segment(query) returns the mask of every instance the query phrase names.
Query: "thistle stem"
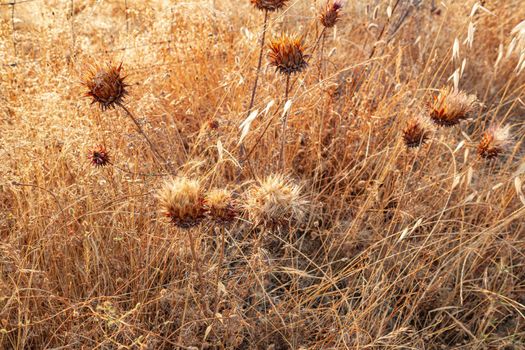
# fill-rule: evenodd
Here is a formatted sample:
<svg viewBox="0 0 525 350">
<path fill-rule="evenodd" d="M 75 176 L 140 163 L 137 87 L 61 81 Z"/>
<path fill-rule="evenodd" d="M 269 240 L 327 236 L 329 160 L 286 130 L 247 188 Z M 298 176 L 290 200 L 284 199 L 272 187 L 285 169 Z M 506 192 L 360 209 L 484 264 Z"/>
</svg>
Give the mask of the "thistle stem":
<svg viewBox="0 0 525 350">
<path fill-rule="evenodd" d="M 322 71 L 323 65 L 324 48 L 325 44 L 326 34 L 325 28 L 324 28 L 321 34 L 320 38 L 321 44 L 319 52 L 319 64 L 318 81 L 321 81 L 323 76 L 323 69 Z"/>
<path fill-rule="evenodd" d="M 263 26 L 263 30 L 260 42 L 260 49 L 257 68 L 254 83 L 252 90 L 250 102 L 247 113 L 247 117 L 250 114 L 254 105 L 260 72 L 262 65 L 262 60 L 264 48 L 266 33 L 268 24 L 269 14 L 268 10 L 265 10 L 264 21 Z M 245 147 L 242 143 L 240 147 L 241 159 L 244 158 Z"/>
<path fill-rule="evenodd" d="M 279 162 L 281 171 L 284 170 L 284 151 L 286 139 L 286 132 L 289 113 L 287 112 L 286 111 L 282 125 L 281 145 L 280 149 L 280 153 Z M 286 77 L 285 99 L 285 104 L 288 99 L 289 92 L 290 74 L 287 74 Z"/>
<path fill-rule="evenodd" d="M 197 256 L 195 248 L 195 239 L 192 234 L 190 229 L 188 232 L 188 237 L 190 245 L 190 249 L 192 256 L 193 261 L 198 274 L 199 281 L 201 285 L 201 287 L 204 286 L 203 281 L 204 281 L 203 277 L 202 272 L 199 266 L 200 262 Z"/>
<path fill-rule="evenodd" d="M 253 87 L 249 106 L 248 110 L 248 114 L 250 113 L 253 107 L 255 100 L 256 92 L 258 85 L 258 81 L 260 72 L 262 65 L 262 60 L 264 48 L 266 34 L 269 15 L 269 14 L 268 10 L 265 10 L 265 14 L 263 28 L 262 36 L 260 42 L 260 49 L 256 75 Z"/>
<path fill-rule="evenodd" d="M 154 154 L 158 161 L 160 160 L 165 169 L 170 173 L 174 173 L 173 172 L 171 168 L 168 164 L 166 160 L 161 154 L 156 147 L 152 142 L 144 131 L 142 127 L 135 117 L 134 116 L 129 110 L 128 108 L 121 103 L 117 103 L 117 105 L 121 107 L 126 113 L 134 123 L 137 128 L 137 129 L 147 142 Z"/>
</svg>

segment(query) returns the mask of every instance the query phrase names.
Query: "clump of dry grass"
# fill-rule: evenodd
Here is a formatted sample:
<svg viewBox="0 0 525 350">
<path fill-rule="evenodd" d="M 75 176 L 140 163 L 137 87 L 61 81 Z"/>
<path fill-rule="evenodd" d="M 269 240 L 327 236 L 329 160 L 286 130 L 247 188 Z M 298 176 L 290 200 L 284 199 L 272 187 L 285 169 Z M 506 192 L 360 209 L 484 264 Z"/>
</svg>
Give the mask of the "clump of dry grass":
<svg viewBox="0 0 525 350">
<path fill-rule="evenodd" d="M 525 13 L 521 1 L 346 1 L 333 27 L 324 27 L 318 11 L 330 11 L 338 1 L 213 1 L 209 2 L 48 0 L 0 5 L 0 158 L 0 349 L 428 349 L 522 349 L 525 345 L 525 269 L 524 104 L 523 20 Z M 301 56 L 294 46 L 281 56 L 284 74 L 275 74 L 264 36 L 301 33 Z M 88 108 L 78 76 L 89 79 L 97 108 Z M 446 89 L 428 106 L 428 91 L 453 83 L 456 89 Z M 90 75 L 82 62 L 100 62 Z M 320 71 L 305 67 L 315 55 Z M 279 117 L 290 122 L 282 134 Z M 483 161 L 497 156 L 501 161 Z"/>
</svg>

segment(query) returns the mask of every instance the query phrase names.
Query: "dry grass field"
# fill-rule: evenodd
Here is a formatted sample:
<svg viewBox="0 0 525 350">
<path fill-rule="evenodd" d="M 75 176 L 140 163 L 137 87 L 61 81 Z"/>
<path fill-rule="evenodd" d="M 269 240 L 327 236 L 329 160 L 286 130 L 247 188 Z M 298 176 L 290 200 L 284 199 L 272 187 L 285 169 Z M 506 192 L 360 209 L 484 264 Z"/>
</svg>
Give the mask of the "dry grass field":
<svg viewBox="0 0 525 350">
<path fill-rule="evenodd" d="M 0 325 L 0 349 L 525 349 L 525 7 L 522 0 L 343 0 L 0 0 Z"/>
</svg>

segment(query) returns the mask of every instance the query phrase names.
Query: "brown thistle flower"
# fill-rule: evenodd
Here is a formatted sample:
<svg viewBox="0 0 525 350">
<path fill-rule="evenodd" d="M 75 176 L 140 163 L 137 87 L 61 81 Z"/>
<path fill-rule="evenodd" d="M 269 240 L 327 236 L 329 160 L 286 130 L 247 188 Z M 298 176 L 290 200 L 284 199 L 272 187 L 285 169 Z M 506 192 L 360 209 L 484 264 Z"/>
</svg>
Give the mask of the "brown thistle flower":
<svg viewBox="0 0 525 350">
<path fill-rule="evenodd" d="M 90 160 L 92 165 L 96 167 L 103 167 L 109 164 L 110 164 L 110 158 L 109 153 L 103 145 L 97 145 L 94 149 L 89 152 L 88 157 Z"/>
<path fill-rule="evenodd" d="M 419 118 L 413 118 L 408 122 L 406 126 L 403 130 L 403 140 L 407 148 L 416 148 L 424 144 L 428 140 L 430 132 L 429 131 L 424 124 Z"/>
<path fill-rule="evenodd" d="M 204 201 L 204 206 L 208 216 L 218 222 L 223 224 L 228 223 L 234 220 L 237 215 L 237 211 L 236 204 L 233 199 L 231 194 L 228 190 L 222 189 L 213 189 L 206 194 Z"/>
<path fill-rule="evenodd" d="M 294 222 L 299 223 L 305 219 L 307 202 L 301 194 L 301 188 L 290 181 L 281 175 L 270 175 L 258 184 L 253 186 L 248 190 L 245 204 L 245 208 L 250 219 L 257 223 L 263 223 L 271 226 Z"/>
<path fill-rule="evenodd" d="M 89 67 L 83 83 L 88 89 L 86 96 L 92 98 L 92 103 L 98 103 L 102 110 L 113 108 L 117 105 L 121 104 L 128 93 L 126 89 L 129 85 L 125 83 L 125 77 L 121 76 L 122 63 L 116 67 L 110 63 L 106 66 L 94 65 Z"/>
<path fill-rule="evenodd" d="M 329 28 L 333 27 L 336 23 L 340 17 L 340 13 L 339 13 L 343 6 L 342 0 L 328 0 L 324 8 L 321 9 L 321 13 L 319 17 L 321 23 L 324 27 Z"/>
<path fill-rule="evenodd" d="M 257 9 L 271 12 L 276 11 L 280 9 L 285 6 L 285 5 L 288 0 L 251 0 L 251 2 Z"/>
<path fill-rule="evenodd" d="M 448 88 L 440 89 L 439 95 L 435 97 L 433 103 L 430 107 L 430 117 L 434 123 L 440 126 L 450 127 L 458 124 L 463 120 L 468 118 L 470 114 L 474 111 L 478 101 L 476 95 L 469 95 L 463 91 L 458 91 Z"/>
<path fill-rule="evenodd" d="M 279 38 L 276 38 L 270 41 L 269 46 L 270 51 L 269 54 L 269 58 L 271 65 L 275 66 L 278 72 L 289 75 L 293 73 L 298 73 L 304 70 L 308 65 L 306 60 L 309 56 L 304 54 L 305 48 L 302 43 L 302 38 L 297 37 L 295 36 L 283 35 Z"/>
<path fill-rule="evenodd" d="M 503 127 L 491 127 L 485 131 L 482 137 L 480 142 L 477 147 L 478 155 L 483 158 L 488 159 L 493 159 L 504 153 L 508 146 L 510 142 L 510 125 L 507 125 Z"/>
<path fill-rule="evenodd" d="M 165 182 L 164 186 L 159 191 L 157 195 L 161 211 L 174 225 L 183 228 L 189 228 L 198 225 L 204 217 L 205 210 L 203 204 L 203 198 L 200 184 L 198 181 L 189 179 L 184 177 L 179 177 Z"/>
</svg>

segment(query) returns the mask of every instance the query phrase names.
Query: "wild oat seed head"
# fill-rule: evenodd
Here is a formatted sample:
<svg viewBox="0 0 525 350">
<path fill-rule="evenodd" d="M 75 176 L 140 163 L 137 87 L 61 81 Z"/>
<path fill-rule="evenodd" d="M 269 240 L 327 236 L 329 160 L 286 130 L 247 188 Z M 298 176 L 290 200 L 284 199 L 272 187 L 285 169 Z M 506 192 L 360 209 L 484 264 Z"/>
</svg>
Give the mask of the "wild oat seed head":
<svg viewBox="0 0 525 350">
<path fill-rule="evenodd" d="M 208 216 L 216 221 L 220 223 L 227 223 L 233 221 L 237 215 L 237 208 L 235 201 L 233 200 L 231 192 L 225 189 L 213 189 L 207 193 L 204 199 L 204 205 Z"/>
<path fill-rule="evenodd" d="M 506 151 L 509 145 L 511 140 L 510 131 L 510 125 L 507 125 L 503 127 L 491 127 L 485 131 L 477 148 L 478 153 L 480 157 L 487 159 L 493 159 L 497 157 Z"/>
<path fill-rule="evenodd" d="M 420 118 L 414 118 L 409 120 L 407 124 L 403 130 L 403 140 L 407 148 L 416 148 L 424 144 L 428 139 L 430 135 L 430 132 L 425 124 Z"/>
<path fill-rule="evenodd" d="M 340 13 L 339 13 L 343 6 L 343 0 L 328 0 L 324 8 L 322 8 L 319 18 L 322 25 L 327 28 L 334 27 L 340 16 Z"/>
<path fill-rule="evenodd" d="M 157 195 L 159 202 L 161 212 L 175 225 L 182 228 L 189 228 L 198 225 L 204 217 L 204 211 L 202 192 L 199 181 L 189 179 L 185 177 L 178 177 L 165 182 L 163 187 L 159 191 Z"/>
<path fill-rule="evenodd" d="M 283 74 L 289 74 L 298 73 L 304 70 L 308 65 L 306 61 L 308 57 L 304 52 L 305 48 L 302 43 L 302 38 L 295 36 L 283 35 L 279 38 L 275 38 L 270 41 L 269 46 L 270 51 L 268 57 L 269 55 L 270 64 L 277 68 L 276 70 Z"/>
<path fill-rule="evenodd" d="M 434 123 L 440 126 L 450 127 L 458 124 L 463 120 L 468 118 L 475 109 L 478 103 L 478 98 L 474 95 L 469 95 L 463 91 L 458 91 L 448 88 L 440 89 L 439 95 L 435 97 L 433 103 L 430 108 L 430 117 Z"/>
<path fill-rule="evenodd" d="M 251 0 L 251 2 L 257 9 L 261 10 L 265 10 L 271 12 L 276 11 L 284 7 L 286 3 L 289 0 Z"/>
<path fill-rule="evenodd" d="M 253 186 L 248 190 L 245 204 L 245 208 L 249 217 L 253 222 L 271 225 L 280 225 L 287 222 L 292 223 L 292 222 L 299 223 L 305 219 L 307 201 L 301 196 L 301 188 L 290 181 L 281 175 L 271 175 L 258 184 Z"/>
<path fill-rule="evenodd" d="M 106 66 L 94 65 L 89 67 L 87 71 L 86 76 L 83 81 L 83 85 L 87 87 L 86 97 L 92 97 L 92 103 L 98 103 L 102 110 L 113 108 L 117 105 L 122 103 L 125 97 L 128 93 L 126 89 L 129 85 L 125 84 L 125 77 L 121 76 L 122 62 L 119 66 L 112 65 L 111 63 Z"/>
<path fill-rule="evenodd" d="M 103 167 L 109 164 L 110 164 L 110 158 L 109 153 L 103 145 L 99 145 L 89 152 L 88 157 L 92 165 L 96 167 Z"/>
</svg>

